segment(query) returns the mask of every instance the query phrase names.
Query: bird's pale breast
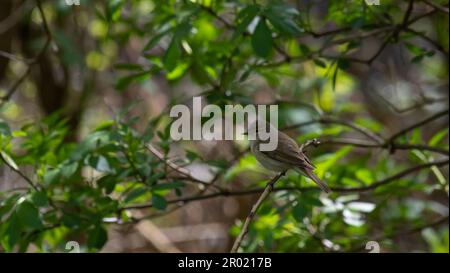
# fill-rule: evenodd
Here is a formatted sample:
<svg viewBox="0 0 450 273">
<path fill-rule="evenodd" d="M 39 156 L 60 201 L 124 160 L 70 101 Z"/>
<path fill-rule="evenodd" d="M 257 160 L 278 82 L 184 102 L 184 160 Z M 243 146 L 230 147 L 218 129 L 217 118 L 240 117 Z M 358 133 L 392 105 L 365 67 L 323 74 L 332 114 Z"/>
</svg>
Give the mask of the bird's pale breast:
<svg viewBox="0 0 450 273">
<path fill-rule="evenodd" d="M 274 160 L 270 158 L 260 151 L 258 145 L 260 144 L 256 141 L 250 141 L 250 147 L 251 151 L 260 164 L 264 166 L 266 168 L 270 170 L 279 172 L 283 172 L 290 168 L 290 166 L 289 165 L 276 160 Z"/>
</svg>

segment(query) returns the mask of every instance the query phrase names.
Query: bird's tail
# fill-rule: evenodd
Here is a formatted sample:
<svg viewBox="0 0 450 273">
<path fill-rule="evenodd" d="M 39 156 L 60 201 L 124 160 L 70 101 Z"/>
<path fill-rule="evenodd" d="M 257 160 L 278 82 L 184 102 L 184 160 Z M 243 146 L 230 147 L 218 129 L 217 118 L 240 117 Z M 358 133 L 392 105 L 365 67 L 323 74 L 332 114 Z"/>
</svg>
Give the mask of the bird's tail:
<svg viewBox="0 0 450 273">
<path fill-rule="evenodd" d="M 324 182 L 320 180 L 317 176 L 312 170 L 304 168 L 297 168 L 298 171 L 302 174 L 306 176 L 315 182 L 324 192 L 329 193 L 331 192 L 331 190 Z"/>
</svg>

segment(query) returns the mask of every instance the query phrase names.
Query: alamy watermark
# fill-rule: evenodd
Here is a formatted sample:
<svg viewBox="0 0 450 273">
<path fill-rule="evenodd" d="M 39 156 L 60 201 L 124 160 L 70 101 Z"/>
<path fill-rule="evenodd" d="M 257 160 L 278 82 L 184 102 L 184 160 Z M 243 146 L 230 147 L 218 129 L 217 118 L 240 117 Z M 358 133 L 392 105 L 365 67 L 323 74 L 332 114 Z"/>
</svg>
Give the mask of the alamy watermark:
<svg viewBox="0 0 450 273">
<path fill-rule="evenodd" d="M 261 151 L 272 151 L 276 149 L 278 145 L 278 105 L 246 105 L 245 107 L 241 105 L 224 105 L 224 111 L 217 105 L 209 104 L 202 108 L 201 97 L 193 97 L 192 112 L 187 105 L 176 105 L 171 108 L 170 117 L 177 118 L 171 125 L 170 131 L 170 135 L 173 140 L 244 140 L 247 134 L 249 140 L 260 140 L 259 147 Z M 208 118 L 202 125 L 202 119 Z M 245 120 L 247 122 L 245 127 Z"/>
<path fill-rule="evenodd" d="M 65 246 L 65 249 L 67 253 L 80 253 L 80 246 L 78 242 L 76 241 L 68 241 Z"/>
<path fill-rule="evenodd" d="M 376 6 L 380 5 L 380 0 L 365 0 L 365 3 L 370 6 L 374 5 L 378 5 Z"/>
<path fill-rule="evenodd" d="M 365 248 L 366 250 L 370 250 L 369 253 L 380 253 L 380 246 L 378 242 L 376 241 L 368 241 L 366 244 Z"/>
<path fill-rule="evenodd" d="M 65 3 L 70 6 L 76 5 L 77 6 L 81 5 L 80 4 L 80 0 L 65 0 Z"/>
</svg>

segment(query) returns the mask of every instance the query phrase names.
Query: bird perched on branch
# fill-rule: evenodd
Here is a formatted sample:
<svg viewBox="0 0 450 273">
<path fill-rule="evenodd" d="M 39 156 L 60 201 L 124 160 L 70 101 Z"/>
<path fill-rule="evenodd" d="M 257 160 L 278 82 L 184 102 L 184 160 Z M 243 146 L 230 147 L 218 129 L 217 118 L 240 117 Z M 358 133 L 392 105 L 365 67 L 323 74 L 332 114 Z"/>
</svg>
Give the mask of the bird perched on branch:
<svg viewBox="0 0 450 273">
<path fill-rule="evenodd" d="M 315 167 L 302 151 L 294 140 L 284 133 L 277 130 L 274 126 L 267 122 L 261 120 L 257 120 L 251 124 L 247 133 L 246 133 L 249 137 L 251 152 L 264 167 L 270 170 L 283 173 L 290 169 L 293 169 L 302 175 L 307 177 L 314 181 L 323 191 L 327 193 L 331 192 L 330 188 L 322 181 L 317 176 L 313 171 Z M 265 132 L 274 132 L 278 138 L 278 145 L 273 151 L 265 151 L 262 149 L 260 144 L 267 143 L 269 140 L 262 140 L 260 136 L 261 129 L 266 128 Z"/>
</svg>

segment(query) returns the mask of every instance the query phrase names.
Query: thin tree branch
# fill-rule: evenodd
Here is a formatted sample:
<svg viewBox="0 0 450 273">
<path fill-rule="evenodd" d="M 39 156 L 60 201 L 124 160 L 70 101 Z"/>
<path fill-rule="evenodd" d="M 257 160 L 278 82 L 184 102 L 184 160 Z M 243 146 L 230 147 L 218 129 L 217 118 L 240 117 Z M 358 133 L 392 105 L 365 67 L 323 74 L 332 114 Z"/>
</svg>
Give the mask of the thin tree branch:
<svg viewBox="0 0 450 273">
<path fill-rule="evenodd" d="M 354 28 L 350 27 L 343 27 L 341 28 L 334 29 L 330 30 L 326 30 L 321 32 L 317 32 L 310 30 L 311 31 L 307 31 L 307 33 L 311 34 L 313 37 L 318 38 L 326 36 L 339 34 L 343 32 L 351 31 Z"/>
<path fill-rule="evenodd" d="M 430 44 L 443 54 L 448 57 L 449 55 L 449 54 L 443 46 L 436 41 L 431 38 L 423 33 L 408 27 L 407 29 L 406 27 L 406 31 L 416 35 Z"/>
<path fill-rule="evenodd" d="M 192 176 L 192 175 L 189 170 L 178 165 L 169 160 L 165 159 L 163 154 L 151 144 L 145 144 L 146 148 L 158 158 L 158 159 L 162 161 L 171 169 L 185 177 L 188 181 L 203 185 L 203 186 L 207 187 L 211 186 L 216 187 L 216 186 L 211 184 L 211 182 L 208 182 L 200 180 Z"/>
<path fill-rule="evenodd" d="M 407 25 L 409 26 L 418 21 L 424 18 L 428 17 L 432 15 L 438 11 L 437 9 L 434 9 L 430 11 L 419 15 L 415 17 L 408 21 Z"/>
<path fill-rule="evenodd" d="M 200 8 L 202 9 L 221 22 L 222 22 L 225 27 L 229 29 L 233 29 L 236 27 L 234 26 L 219 15 L 211 8 L 204 5 L 200 4 Z"/>
<path fill-rule="evenodd" d="M 271 180 L 269 182 L 265 188 L 263 192 L 255 204 L 253 205 L 251 210 L 245 221 L 240 233 L 234 243 L 232 248 L 230 252 L 235 254 L 238 250 L 245 236 L 248 232 L 248 231 L 250 224 L 254 218 L 258 209 L 262 203 L 270 194 L 273 190 L 274 189 L 274 185 L 284 174 L 285 173 L 280 173 L 277 175 Z"/>
<path fill-rule="evenodd" d="M 444 166 L 449 164 L 449 158 L 444 160 L 424 163 L 406 169 L 384 179 L 373 182 L 367 186 L 346 188 L 348 187 L 329 187 L 334 192 L 366 192 L 387 184 L 395 182 L 398 179 L 424 169 L 434 166 Z M 240 196 L 256 194 L 264 192 L 266 188 L 254 188 L 244 190 L 230 191 L 223 189 L 219 192 L 202 195 L 196 195 L 167 200 L 167 204 L 186 204 L 190 202 L 221 197 Z M 283 187 L 274 187 L 271 191 L 275 192 L 282 191 L 297 191 L 301 192 L 319 189 L 315 187 L 281 186 Z M 120 208 L 120 211 L 127 210 L 153 208 L 153 203 L 146 204 L 132 205 Z"/>
<path fill-rule="evenodd" d="M 399 131 L 391 136 L 387 141 L 387 143 L 393 143 L 394 140 L 403 135 L 415 129 L 444 116 L 448 115 L 449 113 L 449 109 L 445 109 L 447 110 L 441 111 L 425 119 L 415 123 Z"/>
<path fill-rule="evenodd" d="M 414 234 L 420 232 L 425 229 L 430 228 L 441 226 L 449 221 L 449 216 L 444 216 L 437 220 L 430 223 L 424 224 L 420 226 L 411 228 L 403 231 L 400 231 L 387 234 L 380 235 L 370 240 L 380 242 L 384 240 L 393 238 L 401 236 Z M 360 246 L 349 251 L 347 252 L 359 252 L 365 249 L 365 244 Z"/>
<path fill-rule="evenodd" d="M 403 19 L 403 25 L 406 26 L 408 25 L 408 22 L 414 7 L 414 1 L 416 0 L 410 0 L 408 4 L 408 6 Z"/>
<path fill-rule="evenodd" d="M 8 168 L 17 174 L 27 182 L 34 190 L 39 191 L 38 187 L 34 184 L 32 180 L 23 173 L 17 168 L 11 165 L 4 157 L 2 153 L 0 153 L 0 158 L 7 167 L 8 165 Z"/>
<path fill-rule="evenodd" d="M 425 145 L 425 144 L 395 143 L 387 144 L 375 144 L 370 142 L 364 141 L 357 139 L 347 139 L 343 138 L 341 139 L 329 139 L 321 140 L 321 144 L 342 145 L 350 145 L 355 147 L 364 148 L 375 148 L 390 149 L 391 151 L 400 150 L 417 150 L 428 151 L 438 153 L 449 157 L 449 150 L 438 147 Z"/>
<path fill-rule="evenodd" d="M 26 63 L 26 64 L 30 62 L 29 60 L 23 58 L 10 53 L 5 51 L 0 50 L 0 57 L 3 57 L 13 61 L 16 61 Z"/>
<path fill-rule="evenodd" d="M 0 22 L 0 35 L 4 33 L 8 30 L 12 28 L 20 19 L 22 14 L 23 14 L 28 11 L 28 10 L 31 6 L 29 2 L 31 1 L 27 0 L 20 5 L 20 7 L 16 8 L 13 13 L 10 14 L 7 18 Z"/>
<path fill-rule="evenodd" d="M 284 128 L 282 129 L 285 130 L 289 130 L 295 128 L 309 125 L 317 123 L 326 124 L 338 124 L 352 129 L 364 135 L 375 142 L 376 143 L 383 143 L 383 138 L 375 133 L 363 127 L 351 122 L 342 119 L 327 117 L 320 117 L 322 118 L 315 119 L 308 121 L 291 125 Z"/>
<path fill-rule="evenodd" d="M 332 191 L 341 192 L 364 192 L 373 190 L 379 187 L 390 183 L 398 179 L 416 172 L 423 169 L 428 168 L 435 166 L 444 166 L 449 164 L 449 159 L 439 160 L 440 161 L 429 162 L 421 164 L 411 167 L 391 176 L 373 183 L 367 186 L 350 188 L 340 187 L 330 187 Z"/>
<path fill-rule="evenodd" d="M 442 6 L 429 0 L 423 0 L 421 1 L 434 8 L 435 8 L 435 9 L 443 12 L 449 14 L 449 8 L 444 6 Z"/>
<path fill-rule="evenodd" d="M 9 88 L 5 95 L 0 97 L 0 105 L 9 100 L 13 94 L 17 91 L 18 88 L 24 81 L 31 72 L 31 67 L 38 63 L 45 53 L 50 45 L 52 40 L 52 35 L 42 8 L 41 0 L 36 0 L 37 7 L 43 22 L 43 27 L 47 37 L 46 41 L 43 48 L 39 51 L 35 57 L 30 61 L 27 68 L 20 78 Z"/>
<path fill-rule="evenodd" d="M 427 105 L 438 103 L 443 103 L 447 102 L 447 98 L 442 97 L 440 98 L 436 98 L 428 97 L 423 94 L 420 94 L 420 100 L 415 100 L 414 103 L 409 106 L 402 108 L 397 107 L 397 106 L 382 95 L 378 93 L 374 93 L 379 97 L 391 108 L 397 113 L 401 114 L 404 113 L 420 108 Z"/>
</svg>

